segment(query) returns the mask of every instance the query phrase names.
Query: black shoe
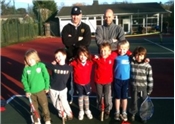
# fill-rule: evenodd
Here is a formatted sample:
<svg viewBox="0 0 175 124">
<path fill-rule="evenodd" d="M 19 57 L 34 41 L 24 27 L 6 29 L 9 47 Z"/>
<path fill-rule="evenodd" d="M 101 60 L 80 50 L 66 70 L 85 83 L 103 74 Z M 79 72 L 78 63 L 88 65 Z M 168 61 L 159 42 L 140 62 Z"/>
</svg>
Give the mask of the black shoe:
<svg viewBox="0 0 175 124">
<path fill-rule="evenodd" d="M 107 119 L 109 118 L 110 112 L 105 112 L 104 118 Z"/>
<path fill-rule="evenodd" d="M 135 121 L 135 115 L 131 115 L 130 119 L 132 122 Z"/>
<path fill-rule="evenodd" d="M 145 124 L 148 122 L 146 120 L 142 120 L 142 123 Z"/>
</svg>

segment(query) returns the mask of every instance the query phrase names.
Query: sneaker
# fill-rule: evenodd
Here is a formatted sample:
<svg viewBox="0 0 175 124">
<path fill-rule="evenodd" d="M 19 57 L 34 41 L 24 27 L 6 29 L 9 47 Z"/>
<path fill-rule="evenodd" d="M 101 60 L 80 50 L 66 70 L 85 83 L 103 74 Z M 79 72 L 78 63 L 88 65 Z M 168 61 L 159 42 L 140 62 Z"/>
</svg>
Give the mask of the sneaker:
<svg viewBox="0 0 175 124">
<path fill-rule="evenodd" d="M 125 112 L 123 113 L 122 114 L 122 120 L 127 121 L 128 120 L 127 115 L 127 113 Z"/>
<path fill-rule="evenodd" d="M 84 118 L 84 111 L 80 111 L 79 114 L 78 118 L 79 120 L 83 120 Z"/>
<path fill-rule="evenodd" d="M 88 119 L 93 119 L 93 116 L 90 110 L 86 110 L 88 111 L 85 111 L 86 116 L 87 114 Z"/>
<path fill-rule="evenodd" d="M 50 121 L 46 121 L 45 124 L 51 124 L 51 122 Z"/>
<path fill-rule="evenodd" d="M 130 119 L 131 121 L 135 121 L 135 115 L 133 114 Z"/>
<path fill-rule="evenodd" d="M 107 119 L 109 118 L 110 112 L 105 112 L 104 118 Z"/>
<path fill-rule="evenodd" d="M 120 121 L 120 113 L 115 113 L 114 115 L 114 119 L 118 121 Z"/>
</svg>

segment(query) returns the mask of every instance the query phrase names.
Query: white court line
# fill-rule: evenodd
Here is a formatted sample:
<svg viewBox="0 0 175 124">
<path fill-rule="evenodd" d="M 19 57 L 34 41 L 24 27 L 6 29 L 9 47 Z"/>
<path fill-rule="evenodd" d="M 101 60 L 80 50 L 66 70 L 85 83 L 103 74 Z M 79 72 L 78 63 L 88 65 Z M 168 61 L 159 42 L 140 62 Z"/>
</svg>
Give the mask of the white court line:
<svg viewBox="0 0 175 124">
<path fill-rule="evenodd" d="M 13 96 L 9 98 L 6 102 L 6 104 L 9 104 L 14 98 L 19 97 L 25 97 L 25 95 L 13 95 Z M 149 97 L 152 99 L 159 99 L 163 100 L 164 99 L 173 100 L 175 98 L 173 97 Z M 88 96 L 91 98 L 96 98 L 98 96 Z M 75 98 L 80 97 L 77 95 L 72 96 Z M 128 97 L 128 99 L 131 99 L 131 97 Z M 46 96 L 51 97 L 49 95 Z"/>
<path fill-rule="evenodd" d="M 143 39 L 151 43 L 163 48 L 167 50 L 169 50 L 169 51 L 174 53 L 174 51 L 168 48 L 158 44 L 159 43 L 155 43 L 150 40 L 146 39 Z"/>
<path fill-rule="evenodd" d="M 149 97 L 152 99 L 162 99 L 160 100 L 166 99 L 171 100 L 175 98 L 173 97 Z M 91 98 L 96 98 L 98 96 L 88 96 Z M 74 95 L 75 98 L 80 96 L 78 96 L 78 95 Z M 129 99 L 131 99 L 130 95 L 128 98 Z"/>
<path fill-rule="evenodd" d="M 158 52 L 153 52 L 149 53 L 146 54 L 175 54 L 171 52 L 172 53 L 168 52 L 160 52 L 162 53 Z"/>
</svg>

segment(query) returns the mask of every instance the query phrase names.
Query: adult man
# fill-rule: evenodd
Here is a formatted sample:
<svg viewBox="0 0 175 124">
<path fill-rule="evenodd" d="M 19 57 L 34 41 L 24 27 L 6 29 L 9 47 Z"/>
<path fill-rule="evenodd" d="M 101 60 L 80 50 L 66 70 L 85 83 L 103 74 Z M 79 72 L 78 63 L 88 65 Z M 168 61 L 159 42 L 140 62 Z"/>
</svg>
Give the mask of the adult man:
<svg viewBox="0 0 175 124">
<path fill-rule="evenodd" d="M 82 15 L 82 10 L 77 6 L 73 6 L 71 12 L 71 22 L 64 27 L 62 31 L 62 41 L 65 46 L 67 49 L 67 59 L 69 60 L 77 54 L 77 50 L 79 47 L 80 46 L 84 46 L 88 48 L 91 42 L 91 34 L 90 27 L 86 24 L 81 21 Z"/>
<path fill-rule="evenodd" d="M 107 9 L 104 14 L 104 25 L 98 26 L 96 30 L 96 42 L 98 46 L 102 43 L 107 42 L 109 42 L 111 44 L 112 50 L 116 50 L 117 49 L 117 45 L 118 41 L 125 40 L 125 36 L 123 28 L 113 23 L 114 15 L 113 11 L 111 9 Z"/>
</svg>

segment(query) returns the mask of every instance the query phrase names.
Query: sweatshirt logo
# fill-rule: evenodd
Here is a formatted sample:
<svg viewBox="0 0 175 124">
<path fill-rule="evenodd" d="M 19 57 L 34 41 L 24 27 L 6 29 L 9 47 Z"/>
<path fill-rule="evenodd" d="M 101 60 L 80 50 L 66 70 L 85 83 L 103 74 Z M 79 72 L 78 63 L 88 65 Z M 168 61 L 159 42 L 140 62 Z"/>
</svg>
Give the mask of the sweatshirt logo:
<svg viewBox="0 0 175 124">
<path fill-rule="evenodd" d="M 41 68 L 37 68 L 36 71 L 38 73 L 42 72 L 41 71 Z"/>
<path fill-rule="evenodd" d="M 124 64 L 129 64 L 129 61 L 127 60 L 122 60 L 121 63 Z"/>
<path fill-rule="evenodd" d="M 31 74 L 31 70 L 27 70 L 27 73 L 28 75 Z"/>
<path fill-rule="evenodd" d="M 81 33 L 84 33 L 85 31 L 85 29 L 81 29 Z"/>
<path fill-rule="evenodd" d="M 62 70 L 54 69 L 54 72 L 57 74 L 68 74 L 70 72 L 67 70 Z"/>
</svg>

